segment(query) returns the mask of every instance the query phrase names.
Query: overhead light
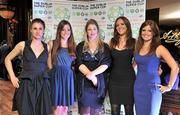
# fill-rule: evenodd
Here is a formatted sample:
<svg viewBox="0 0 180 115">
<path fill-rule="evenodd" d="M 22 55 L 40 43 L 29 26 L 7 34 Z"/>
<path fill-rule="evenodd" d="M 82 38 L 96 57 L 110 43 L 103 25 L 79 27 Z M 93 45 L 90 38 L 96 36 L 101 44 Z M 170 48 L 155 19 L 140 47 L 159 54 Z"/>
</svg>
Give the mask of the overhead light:
<svg viewBox="0 0 180 115">
<path fill-rule="evenodd" d="M 180 15 L 180 10 L 178 10 L 173 12 L 172 12 L 166 15 L 167 18 L 172 19 L 176 18 L 180 18 L 180 17 L 179 13 Z"/>
<path fill-rule="evenodd" d="M 15 12 L 10 10 L 0 10 L 0 16 L 5 19 L 10 19 L 14 16 Z"/>
<path fill-rule="evenodd" d="M 0 16 L 5 19 L 9 19 L 13 18 L 13 17 L 15 13 L 15 7 L 10 6 L 7 2 L 1 2 L 0 5 Z"/>
</svg>

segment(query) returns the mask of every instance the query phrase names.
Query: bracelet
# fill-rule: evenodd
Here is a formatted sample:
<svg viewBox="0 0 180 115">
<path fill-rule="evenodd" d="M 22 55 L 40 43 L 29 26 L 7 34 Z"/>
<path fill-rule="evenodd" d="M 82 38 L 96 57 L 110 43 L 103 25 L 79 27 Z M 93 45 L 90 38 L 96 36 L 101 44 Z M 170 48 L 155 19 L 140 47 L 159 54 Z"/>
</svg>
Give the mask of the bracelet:
<svg viewBox="0 0 180 115">
<path fill-rule="evenodd" d="M 168 85 L 167 84 L 168 88 L 172 89 L 173 86 L 169 84 Z"/>
</svg>

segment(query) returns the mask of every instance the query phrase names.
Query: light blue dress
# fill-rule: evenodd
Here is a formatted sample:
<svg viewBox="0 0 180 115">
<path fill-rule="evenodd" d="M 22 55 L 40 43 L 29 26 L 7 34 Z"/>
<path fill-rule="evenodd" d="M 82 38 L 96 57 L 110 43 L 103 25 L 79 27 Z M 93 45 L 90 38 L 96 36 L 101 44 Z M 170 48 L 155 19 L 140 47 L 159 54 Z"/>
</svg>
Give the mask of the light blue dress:
<svg viewBox="0 0 180 115">
<path fill-rule="evenodd" d="M 158 75 L 158 70 L 160 62 L 160 60 L 155 54 L 153 55 L 147 55 L 143 56 L 138 54 L 135 54 L 135 60 L 137 64 L 137 76 L 135 82 L 134 91 L 135 105 L 136 115 L 159 115 L 161 103 L 162 101 L 162 94 L 159 89 L 158 85 L 161 83 L 159 73 Z"/>
</svg>

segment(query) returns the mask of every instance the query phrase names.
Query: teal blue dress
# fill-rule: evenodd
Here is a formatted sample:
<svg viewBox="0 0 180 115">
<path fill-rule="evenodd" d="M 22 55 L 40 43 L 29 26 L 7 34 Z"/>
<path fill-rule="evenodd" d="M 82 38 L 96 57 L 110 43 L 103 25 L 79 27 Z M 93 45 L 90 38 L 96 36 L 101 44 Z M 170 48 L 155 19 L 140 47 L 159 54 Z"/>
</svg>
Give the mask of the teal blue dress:
<svg viewBox="0 0 180 115">
<path fill-rule="evenodd" d="M 159 115 L 161 103 L 162 101 L 162 94 L 158 86 L 159 85 L 161 84 L 160 77 L 158 73 L 159 63 L 160 65 L 160 60 L 155 54 L 153 55 L 147 55 L 143 56 L 138 54 L 135 54 L 135 60 L 137 64 L 137 76 L 135 81 L 134 90 L 135 105 L 136 115 Z"/>
</svg>

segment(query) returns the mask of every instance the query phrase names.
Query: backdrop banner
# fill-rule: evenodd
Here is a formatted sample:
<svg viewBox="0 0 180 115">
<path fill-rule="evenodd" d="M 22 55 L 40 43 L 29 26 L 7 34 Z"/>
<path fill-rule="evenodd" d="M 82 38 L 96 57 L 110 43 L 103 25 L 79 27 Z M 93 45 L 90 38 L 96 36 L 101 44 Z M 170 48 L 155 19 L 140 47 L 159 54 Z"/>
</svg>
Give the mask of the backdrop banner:
<svg viewBox="0 0 180 115">
<path fill-rule="evenodd" d="M 137 38 L 139 29 L 140 26 L 145 19 L 146 0 L 107 0 L 85 1 L 79 1 L 57 0 L 33 0 L 33 18 L 41 18 L 45 21 L 46 25 L 46 29 L 44 41 L 47 42 L 52 39 L 55 39 L 57 26 L 60 21 L 64 19 L 69 21 L 71 23 L 76 43 L 77 43 L 83 40 L 84 32 L 84 28 L 87 21 L 87 20 L 92 18 L 96 20 L 97 20 L 98 23 L 100 27 L 101 39 L 102 39 L 106 42 L 108 42 L 112 38 L 114 25 L 114 22 L 118 16 L 125 16 L 130 20 L 132 28 L 134 38 Z"/>
<path fill-rule="evenodd" d="M 146 0 L 102 0 L 88 1 L 84 1 L 52 0 L 33 0 L 33 19 L 36 18 L 40 18 L 44 20 L 46 24 L 46 28 L 45 32 L 44 41 L 47 42 L 51 40 L 55 39 L 56 34 L 57 26 L 60 21 L 64 19 L 69 21 L 71 23 L 76 43 L 78 43 L 83 40 L 84 32 L 85 25 L 88 20 L 92 18 L 96 20 L 98 23 L 100 27 L 101 39 L 108 43 L 110 39 L 111 39 L 113 35 L 114 23 L 117 17 L 122 16 L 123 16 L 127 17 L 130 21 L 132 27 L 133 37 L 137 38 L 140 25 L 145 21 Z M 109 98 L 110 97 L 106 96 L 103 107 L 102 115 L 110 115 L 111 113 Z M 70 107 L 69 114 L 72 115 L 78 115 L 78 105 L 77 103 L 72 107 Z M 124 112 L 124 108 L 122 105 L 121 110 L 121 115 L 125 115 Z"/>
</svg>

